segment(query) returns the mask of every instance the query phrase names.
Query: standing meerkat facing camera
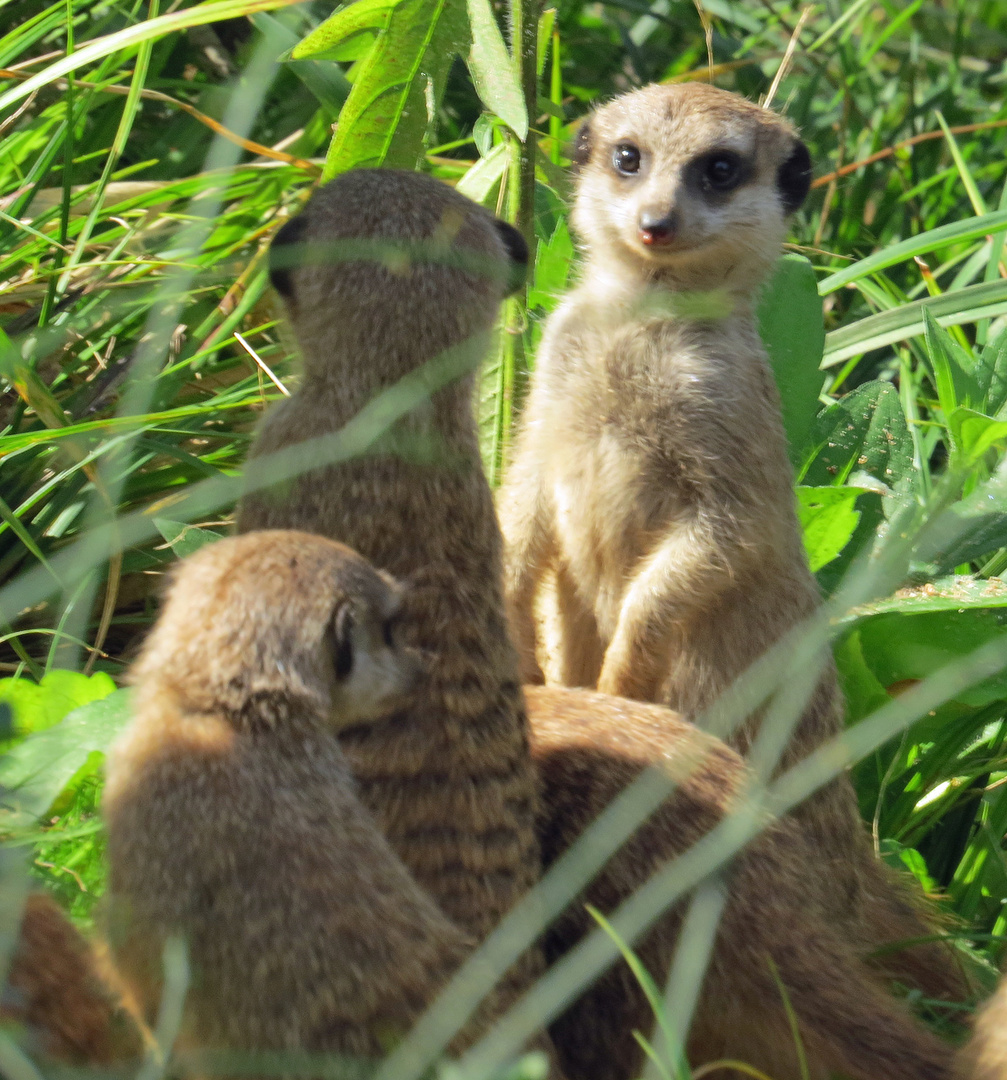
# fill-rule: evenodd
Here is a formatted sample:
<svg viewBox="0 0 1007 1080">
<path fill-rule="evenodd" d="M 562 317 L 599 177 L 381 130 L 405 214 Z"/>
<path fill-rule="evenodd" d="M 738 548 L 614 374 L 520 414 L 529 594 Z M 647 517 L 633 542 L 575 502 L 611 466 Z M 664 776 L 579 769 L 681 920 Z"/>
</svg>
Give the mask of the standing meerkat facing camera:
<svg viewBox="0 0 1007 1080">
<path fill-rule="evenodd" d="M 699 83 L 649 86 L 618 98 L 589 115 L 579 133 L 573 225 L 585 252 L 580 282 L 549 318 L 540 348 L 513 460 L 499 502 L 506 547 L 506 587 L 512 631 L 527 682 L 544 681 L 537 654 L 535 605 L 547 576 L 554 584 L 557 632 L 551 676 L 560 683 L 663 704 L 691 716 L 705 710 L 747 668 L 816 609 L 821 599 L 804 552 L 778 394 L 755 318 L 758 296 L 780 253 L 789 220 L 809 192 L 810 155 L 789 121 L 732 93 Z M 848 776 L 843 775 L 794 811 L 819 845 L 819 862 L 834 883 L 837 913 L 856 926 L 864 904 L 871 909 L 864 947 L 932 933 L 873 856 Z M 779 763 L 786 769 L 843 728 L 843 705 L 831 657 L 822 657 L 823 670 Z M 961 996 L 966 988 L 946 948 L 930 944 L 885 957 L 889 971 L 939 996 Z M 732 745 L 747 754 L 762 719 L 758 710 L 732 736 Z"/>
<path fill-rule="evenodd" d="M 178 1045 L 180 1051 L 310 1051 L 377 1056 L 408 1029 L 472 944 L 416 883 L 358 799 L 337 735 L 347 726 L 371 723 L 399 709 L 418 682 L 419 660 L 396 639 L 393 627 L 402 600 L 398 587 L 351 550 L 318 536 L 274 530 L 226 539 L 203 548 L 179 566 L 162 612 L 130 674 L 135 685 L 134 718 L 110 755 L 104 801 L 110 868 L 108 923 L 114 960 L 149 1021 L 155 1019 L 162 992 L 161 952 L 168 937 L 181 935 L 188 947 L 191 976 Z"/>
<path fill-rule="evenodd" d="M 271 249 L 272 282 L 283 297 L 304 359 L 300 389 L 267 411 L 250 451 L 249 475 L 260 456 L 340 429 L 382 392 L 406 377 L 428 379 L 432 364 L 451 361 L 454 377 L 351 459 L 308 469 L 283 489 L 245 495 L 238 510 L 238 531 L 272 527 L 302 528 L 346 543 L 407 586 L 399 623 L 402 638 L 429 658 L 413 702 L 385 723 L 348 728 L 341 738 L 362 798 L 411 872 L 451 919 L 479 940 L 540 876 L 540 857 L 535 831 L 537 794 L 516 657 L 507 633 L 502 590 L 502 544 L 490 490 L 483 473 L 472 412 L 473 378 L 503 297 L 523 278 L 528 249 L 518 231 L 434 178 L 399 170 L 369 169 L 344 174 L 315 192 L 304 211 L 280 230 Z M 512 974 L 515 986 L 526 984 L 541 967 L 540 958 L 530 953 Z"/>
</svg>

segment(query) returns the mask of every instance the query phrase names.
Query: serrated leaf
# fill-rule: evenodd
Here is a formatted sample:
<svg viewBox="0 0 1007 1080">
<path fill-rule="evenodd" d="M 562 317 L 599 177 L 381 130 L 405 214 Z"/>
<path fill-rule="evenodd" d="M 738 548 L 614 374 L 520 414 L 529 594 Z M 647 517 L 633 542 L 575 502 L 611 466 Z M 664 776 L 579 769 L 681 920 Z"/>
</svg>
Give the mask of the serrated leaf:
<svg viewBox="0 0 1007 1080">
<path fill-rule="evenodd" d="M 328 151 L 323 172 L 325 180 L 350 169 L 381 166 L 414 169 L 419 164 L 429 120 L 428 109 L 438 105 L 454 55 L 467 51 L 470 40 L 465 0 L 400 0 L 382 9 L 379 0 L 357 0 L 372 5 L 365 17 L 353 16 L 358 3 L 341 10 L 309 36 L 307 43 L 329 25 L 331 37 L 343 41 L 348 26 L 357 34 L 368 32 L 366 24 L 383 11 L 381 28 L 367 53 L 353 71 L 353 88 L 340 113 L 336 130 Z M 300 47 L 292 55 L 301 57 Z"/>
<path fill-rule="evenodd" d="M 117 689 L 111 694 L 76 709 L 54 726 L 30 736 L 0 759 L 0 785 L 3 789 L 4 826 L 36 819 L 45 813 L 92 753 L 105 753 L 113 740 L 130 720 L 130 691 Z"/>
<path fill-rule="evenodd" d="M 825 339 L 823 310 L 813 266 L 804 256 L 789 254 L 780 259 L 773 277 L 762 296 L 758 311 L 760 333 L 767 350 L 781 398 L 784 425 L 792 464 L 797 465 L 807 444 L 811 428 L 819 408 L 818 400 L 824 380 L 820 368 Z"/>
<path fill-rule="evenodd" d="M 514 65 L 503 39 L 489 0 L 466 0 L 472 42 L 467 61 L 474 87 L 483 105 L 506 123 L 523 142 L 527 136 L 529 122 L 523 93 L 515 72 Z"/>
<path fill-rule="evenodd" d="M 852 487 L 802 487 L 797 487 L 798 512 L 803 531 L 804 544 L 812 572 L 816 572 L 841 554 L 857 528 L 861 515 L 855 508 L 857 498 L 863 493 L 864 489 Z"/>
<path fill-rule="evenodd" d="M 812 429 L 811 448 L 805 460 L 810 460 L 800 480 L 807 486 L 842 485 L 853 471 L 863 471 L 892 489 L 902 480 L 913 476 L 913 446 L 898 392 L 890 383 L 873 381 L 856 388 L 818 416 Z"/>
<path fill-rule="evenodd" d="M 972 361 L 961 347 L 936 321 L 930 312 L 925 310 L 923 316 L 927 355 L 939 402 L 947 419 L 958 406 L 971 408 L 981 402 L 983 394 L 972 372 Z"/>
<path fill-rule="evenodd" d="M 555 307 L 566 288 L 574 257 L 574 247 L 565 218 L 560 218 L 548 242 L 541 242 L 537 245 L 534 275 L 528 296 L 528 307 L 540 307 L 549 312 Z"/>
</svg>

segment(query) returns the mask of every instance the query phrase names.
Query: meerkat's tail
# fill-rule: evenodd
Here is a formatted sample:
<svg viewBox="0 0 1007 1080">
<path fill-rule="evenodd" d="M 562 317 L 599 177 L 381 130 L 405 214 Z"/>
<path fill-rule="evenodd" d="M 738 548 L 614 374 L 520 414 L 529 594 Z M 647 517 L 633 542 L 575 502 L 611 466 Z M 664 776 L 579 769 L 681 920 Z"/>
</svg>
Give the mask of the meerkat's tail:
<svg viewBox="0 0 1007 1080">
<path fill-rule="evenodd" d="M 96 949 L 81 934 L 52 899 L 44 893 L 32 893 L 27 900 L 0 1005 L 0 1019 L 17 1024 L 25 1030 L 28 1051 L 45 1059 L 75 1065 L 109 1065 L 140 1061 L 145 1048 L 141 1025 L 126 1007 L 109 971 L 105 968 Z"/>
<path fill-rule="evenodd" d="M 900 875 L 876 858 L 869 858 L 860 870 L 861 887 L 860 906 L 866 946 L 869 951 L 867 962 L 886 976 L 937 1001 L 966 1001 L 974 995 L 966 969 L 953 946 L 946 942 L 932 939 L 941 929 L 938 918 L 924 910 L 921 902 L 900 879 Z"/>
<path fill-rule="evenodd" d="M 947 1080 L 953 1076 L 954 1050 L 918 1022 L 906 1007 L 872 979 L 852 950 L 832 935 L 828 928 L 819 927 L 815 935 L 795 934 L 792 945 L 778 949 L 774 959 L 807 1046 L 809 1060 L 816 1060 L 831 1070 L 855 1080 Z"/>
</svg>

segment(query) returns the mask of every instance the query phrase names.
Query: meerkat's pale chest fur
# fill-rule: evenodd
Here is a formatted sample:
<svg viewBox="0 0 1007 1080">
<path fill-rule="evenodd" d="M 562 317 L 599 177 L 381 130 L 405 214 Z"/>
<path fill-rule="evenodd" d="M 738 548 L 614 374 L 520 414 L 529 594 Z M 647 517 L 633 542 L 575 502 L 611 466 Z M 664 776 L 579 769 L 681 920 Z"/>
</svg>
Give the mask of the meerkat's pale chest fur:
<svg viewBox="0 0 1007 1080">
<path fill-rule="evenodd" d="M 741 673 L 814 610 L 820 598 L 804 554 L 777 391 L 756 323 L 757 297 L 776 260 L 790 216 L 805 198 L 810 180 L 810 155 L 787 121 L 732 94 L 701 84 L 648 87 L 620 97 L 588 117 L 580 134 L 573 224 L 585 251 L 580 283 L 550 317 L 537 360 L 513 463 L 498 501 L 506 544 L 506 586 L 512 630 L 527 681 L 541 681 L 534 605 L 544 581 L 553 574 L 559 638 L 550 675 L 560 683 L 668 705 L 691 716 L 710 705 Z M 865 949 L 894 939 L 926 936 L 927 929 L 870 851 L 851 783 L 844 774 L 794 812 L 819 843 L 818 863 L 834 880 L 834 910 L 863 940 Z M 842 728 L 842 701 L 831 659 L 823 657 L 823 671 L 780 762 L 786 768 Z M 942 947 L 924 946 L 893 957 L 891 970 L 936 994 L 962 991 L 964 985 Z M 746 753 L 758 729 L 758 711 L 735 734 L 731 743 Z"/>
<path fill-rule="evenodd" d="M 219 541 L 182 563 L 157 624 L 134 668 L 135 717 L 110 756 L 103 807 L 109 831 L 109 928 L 114 958 L 149 1020 L 156 1018 L 162 992 L 162 949 L 171 935 L 186 941 L 191 975 L 178 1047 L 182 1051 L 308 1051 L 377 1056 L 408 1030 L 473 942 L 418 886 L 360 802 L 337 736 L 342 727 L 377 722 L 400 707 L 418 683 L 420 661 L 389 630 L 400 605 L 399 589 L 356 554 L 324 538 L 294 532 L 268 531 Z"/>
</svg>

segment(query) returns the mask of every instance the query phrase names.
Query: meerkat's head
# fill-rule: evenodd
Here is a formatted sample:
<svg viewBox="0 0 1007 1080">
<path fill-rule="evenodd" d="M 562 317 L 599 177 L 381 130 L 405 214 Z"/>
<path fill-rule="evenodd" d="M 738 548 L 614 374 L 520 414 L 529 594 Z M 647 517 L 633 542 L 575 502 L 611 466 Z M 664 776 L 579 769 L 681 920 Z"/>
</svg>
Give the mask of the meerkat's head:
<svg viewBox="0 0 1007 1080">
<path fill-rule="evenodd" d="M 574 157 L 579 167 L 573 223 L 595 263 L 610 259 L 637 267 L 646 276 L 677 288 L 756 287 L 777 258 L 789 218 L 807 196 L 811 178 L 810 154 L 788 120 L 739 96 L 703 83 L 652 85 L 620 97 L 590 115 L 580 129 Z"/>
<path fill-rule="evenodd" d="M 277 234 L 270 249 L 271 282 L 284 299 L 310 371 L 322 354 L 327 365 L 335 363 L 333 345 L 399 368 L 420 363 L 492 326 L 501 300 L 522 283 L 529 252 L 519 231 L 445 184 L 422 174 L 386 169 L 348 171 L 316 191 L 301 214 L 289 221 Z"/>
<path fill-rule="evenodd" d="M 395 581 L 349 548 L 325 538 L 295 531 L 269 530 L 223 539 L 201 549 L 178 566 L 160 615 L 131 674 L 142 711 L 145 693 L 160 701 L 165 694 L 184 712 L 224 715 L 240 730 L 257 730 L 278 727 L 291 717 L 319 718 L 332 729 L 381 718 L 401 707 L 421 672 L 417 655 L 401 645 L 394 630 L 402 593 Z"/>
</svg>

